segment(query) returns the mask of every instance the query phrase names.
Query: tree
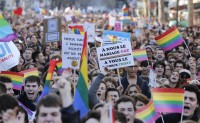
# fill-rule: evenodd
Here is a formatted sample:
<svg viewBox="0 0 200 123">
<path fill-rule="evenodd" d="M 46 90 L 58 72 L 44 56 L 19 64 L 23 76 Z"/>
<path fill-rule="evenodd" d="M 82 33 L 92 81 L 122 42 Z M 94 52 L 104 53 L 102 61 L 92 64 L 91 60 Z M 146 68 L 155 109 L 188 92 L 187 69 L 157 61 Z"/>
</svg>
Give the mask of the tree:
<svg viewBox="0 0 200 123">
<path fill-rule="evenodd" d="M 164 7 L 164 0 L 158 0 L 158 16 L 159 22 L 164 22 L 165 20 Z"/>
<path fill-rule="evenodd" d="M 193 26 L 193 8 L 194 10 L 193 4 L 193 0 L 188 0 L 188 9 L 187 7 L 188 11 L 188 25 L 189 27 Z"/>
</svg>

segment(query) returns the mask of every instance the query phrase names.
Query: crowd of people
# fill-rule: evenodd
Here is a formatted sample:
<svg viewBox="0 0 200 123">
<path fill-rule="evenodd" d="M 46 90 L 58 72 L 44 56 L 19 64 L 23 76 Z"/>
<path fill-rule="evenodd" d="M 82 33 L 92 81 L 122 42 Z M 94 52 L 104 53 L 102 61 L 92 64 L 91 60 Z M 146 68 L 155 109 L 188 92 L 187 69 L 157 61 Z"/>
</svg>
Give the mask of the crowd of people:
<svg viewBox="0 0 200 123">
<path fill-rule="evenodd" d="M 14 32 L 17 34 L 18 38 L 13 41 L 20 52 L 20 59 L 19 64 L 7 71 L 18 72 L 33 68 L 37 68 L 39 72 L 39 76 L 28 76 L 25 80 L 23 90 L 19 91 L 13 89 L 12 78 L 0 75 L 0 123 L 75 123 L 106 123 L 110 122 L 109 110 L 111 105 L 114 107 L 115 123 L 144 123 L 141 119 L 136 118 L 136 111 L 148 104 L 152 97 L 151 92 L 151 88 L 185 88 L 185 94 L 183 112 L 183 122 L 188 123 L 195 123 L 200 122 L 200 34 L 200 28 L 196 26 L 184 28 L 178 27 L 181 34 L 186 42 L 169 51 L 165 52 L 155 41 L 155 37 L 159 35 L 170 28 L 166 23 L 160 23 L 153 19 L 149 21 L 148 26 L 140 28 L 141 33 L 138 37 L 134 30 L 139 29 L 137 23 L 131 24 L 124 24 L 121 31 L 131 33 L 131 43 L 132 49 L 136 49 L 145 48 L 148 56 L 148 61 L 138 61 L 134 58 L 134 65 L 120 69 L 120 78 L 117 70 L 110 70 L 106 68 L 100 71 L 98 63 L 97 53 L 98 41 L 94 38 L 94 43 L 88 43 L 89 47 L 88 64 L 88 91 L 89 111 L 86 116 L 80 119 L 80 112 L 73 107 L 73 99 L 79 75 L 79 71 L 74 71 L 69 68 L 59 75 L 57 68 L 54 70 L 52 79 L 50 83 L 50 87 L 49 94 L 43 98 L 37 103 L 37 100 L 43 90 L 44 85 L 50 60 L 62 60 L 62 47 L 60 42 L 43 43 L 43 16 L 33 11 L 28 10 L 25 15 L 14 17 L 11 12 L 2 12 L 3 16 L 10 24 Z M 89 13 L 85 15 L 75 15 L 78 23 L 83 23 L 87 22 L 95 24 L 95 36 L 101 38 L 104 30 L 114 30 L 109 25 L 109 17 L 106 13 L 99 14 Z M 154 122 L 157 123 L 170 123 L 180 123 L 182 113 L 166 113 Z M 68 32 L 67 25 L 73 22 L 67 21 L 64 16 L 69 13 L 61 12 L 51 14 L 51 16 L 61 16 L 61 30 L 63 34 Z M 151 86 L 149 76 L 151 68 L 155 71 L 156 84 Z M 24 106 L 32 112 L 28 113 Z M 50 15 L 50 13 L 44 16 Z"/>
</svg>

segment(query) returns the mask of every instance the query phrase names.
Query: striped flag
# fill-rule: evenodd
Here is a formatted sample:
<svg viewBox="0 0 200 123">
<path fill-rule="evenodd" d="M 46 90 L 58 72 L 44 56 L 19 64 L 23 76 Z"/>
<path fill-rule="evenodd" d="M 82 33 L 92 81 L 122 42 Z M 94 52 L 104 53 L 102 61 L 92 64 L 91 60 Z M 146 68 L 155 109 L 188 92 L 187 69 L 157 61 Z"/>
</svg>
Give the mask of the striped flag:
<svg viewBox="0 0 200 123">
<path fill-rule="evenodd" d="M 56 66 L 56 60 L 51 60 L 49 65 L 48 72 L 47 74 L 45 83 L 43 91 L 39 98 L 38 98 L 36 102 L 39 102 L 41 99 L 42 98 L 49 93 L 50 83 L 51 79 L 52 81 L 52 76 Z"/>
<path fill-rule="evenodd" d="M 75 26 L 69 26 L 69 27 L 72 31 L 74 34 L 79 34 L 84 35 L 84 29 L 82 25 L 77 25 Z"/>
<path fill-rule="evenodd" d="M 65 69 L 66 68 L 62 68 L 62 60 L 58 60 L 60 61 L 57 61 L 56 65 L 58 70 L 58 74 L 61 75 L 62 75 L 62 74 Z"/>
<path fill-rule="evenodd" d="M 139 61 L 143 61 L 148 60 L 146 49 L 136 49 L 138 50 L 133 50 L 132 53 L 133 53 L 133 57 L 137 59 Z"/>
<path fill-rule="evenodd" d="M 3 18 L 2 14 L 0 14 L 0 42 L 8 42 L 17 38 L 17 36 L 13 31 L 8 22 Z"/>
<path fill-rule="evenodd" d="M 184 89 L 168 88 L 154 88 L 156 89 L 152 89 L 152 95 L 153 99 L 156 112 L 160 112 L 177 113 L 182 113 L 183 106 L 184 102 Z"/>
<path fill-rule="evenodd" d="M 163 50 L 166 51 L 170 50 L 176 47 L 177 46 L 181 45 L 184 41 L 184 40 L 179 32 L 176 28 L 175 26 L 173 27 L 172 28 L 168 30 L 164 33 L 154 39 L 156 40 L 158 45 L 160 45 Z"/>
<path fill-rule="evenodd" d="M 145 123 L 152 123 L 160 117 L 159 113 L 156 113 L 154 108 L 154 104 L 152 100 L 147 104 L 147 105 L 136 111 L 136 118 L 137 118 L 141 119 L 145 121 Z"/>
<path fill-rule="evenodd" d="M 10 78 L 11 78 L 13 86 L 13 89 L 17 90 L 21 90 L 22 89 L 22 85 L 24 77 L 24 74 L 15 72 L 6 71 L 2 71 L 0 75 L 2 76 L 6 76 Z"/>
<path fill-rule="evenodd" d="M 87 55 L 88 51 L 87 50 L 87 32 L 85 32 L 83 46 L 81 60 L 81 64 L 79 77 L 75 93 L 74 100 L 74 107 L 75 109 L 80 110 L 80 117 L 83 118 L 88 112 L 89 107 L 88 104 L 88 72 Z"/>
</svg>

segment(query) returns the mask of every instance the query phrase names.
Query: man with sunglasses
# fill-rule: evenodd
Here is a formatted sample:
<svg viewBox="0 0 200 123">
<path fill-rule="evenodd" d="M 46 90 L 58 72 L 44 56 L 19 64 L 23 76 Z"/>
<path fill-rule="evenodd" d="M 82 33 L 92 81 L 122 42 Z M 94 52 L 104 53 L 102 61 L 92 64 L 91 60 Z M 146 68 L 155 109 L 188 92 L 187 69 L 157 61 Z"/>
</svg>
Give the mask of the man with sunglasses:
<svg viewBox="0 0 200 123">
<path fill-rule="evenodd" d="M 144 80 L 138 75 L 139 63 L 135 58 L 134 61 L 134 65 L 132 66 L 126 67 L 125 69 L 127 73 L 126 74 L 121 80 L 121 83 L 124 89 L 124 92 L 127 88 L 129 84 L 130 85 L 135 84 L 139 86 L 142 91 L 143 94 L 149 98 L 151 97 L 150 91 L 149 88 L 148 83 Z"/>
</svg>

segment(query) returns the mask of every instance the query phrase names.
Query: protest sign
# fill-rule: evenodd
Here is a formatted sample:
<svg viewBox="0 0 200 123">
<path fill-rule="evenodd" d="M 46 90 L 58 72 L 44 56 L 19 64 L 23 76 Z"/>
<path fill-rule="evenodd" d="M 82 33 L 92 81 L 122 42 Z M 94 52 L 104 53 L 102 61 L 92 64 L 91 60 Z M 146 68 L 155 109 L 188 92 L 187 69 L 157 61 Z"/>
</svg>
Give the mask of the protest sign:
<svg viewBox="0 0 200 123">
<path fill-rule="evenodd" d="M 109 26 L 113 26 L 114 28 L 116 19 L 114 16 L 110 15 L 109 16 Z"/>
<path fill-rule="evenodd" d="M 123 28 L 122 23 L 123 22 L 117 21 L 119 22 L 115 22 L 114 29 L 116 31 L 122 31 L 122 26 Z"/>
<path fill-rule="evenodd" d="M 111 31 L 105 30 L 103 34 L 103 46 L 110 45 L 114 43 L 115 43 L 130 42 L 131 34 L 129 33 L 115 31 Z M 112 40 L 112 36 L 115 36 L 116 40 L 116 42 Z"/>
<path fill-rule="evenodd" d="M 134 61 L 133 59 L 131 46 L 130 42 L 124 42 L 122 43 L 114 44 L 112 45 L 104 46 L 97 48 L 97 52 L 98 58 L 100 69 L 101 71 L 103 68 L 104 67 L 108 67 L 108 69 L 114 69 L 124 67 L 130 66 L 134 65 Z"/>
<path fill-rule="evenodd" d="M 44 41 L 46 41 L 42 43 L 44 44 L 46 42 L 53 42 L 60 41 L 61 35 L 61 19 L 59 18 L 51 18 L 49 19 L 44 19 Z"/>
<path fill-rule="evenodd" d="M 69 31 L 70 34 L 77 34 L 77 32 L 71 28 L 69 28 L 69 27 L 73 27 L 80 26 L 78 27 L 82 26 L 85 32 L 86 30 L 87 32 L 87 38 L 88 42 L 94 43 L 95 33 L 95 25 L 91 23 L 86 23 L 82 24 L 68 24 Z M 81 32 L 83 30 L 79 30 L 81 34 Z"/>
<path fill-rule="evenodd" d="M 62 61 L 63 59 L 62 64 L 62 68 L 69 68 L 67 67 L 74 69 L 79 69 L 80 65 L 81 54 L 82 52 L 82 48 L 84 36 L 76 34 L 69 34 L 63 33 L 62 36 Z"/>
<path fill-rule="evenodd" d="M 20 53 L 16 46 L 15 45 L 12 41 L 8 42 L 0 42 L 0 71 L 6 71 L 11 68 L 17 65 L 18 65 L 20 57 Z"/>
</svg>

